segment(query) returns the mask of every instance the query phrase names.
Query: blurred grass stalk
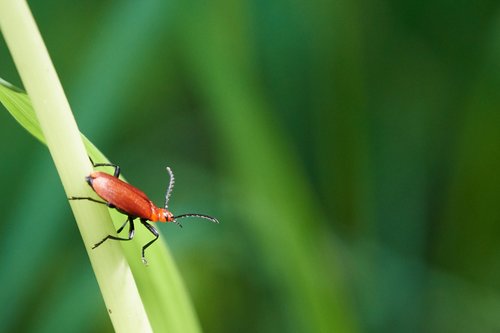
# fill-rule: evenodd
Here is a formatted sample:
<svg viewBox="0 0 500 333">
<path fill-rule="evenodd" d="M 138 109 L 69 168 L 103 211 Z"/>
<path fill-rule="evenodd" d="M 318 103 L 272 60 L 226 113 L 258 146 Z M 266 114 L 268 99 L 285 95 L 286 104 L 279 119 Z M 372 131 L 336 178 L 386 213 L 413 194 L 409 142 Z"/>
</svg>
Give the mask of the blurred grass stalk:
<svg viewBox="0 0 500 333">
<path fill-rule="evenodd" d="M 53 158 L 65 190 L 67 194 L 86 196 L 91 194 L 83 179 L 85 175 L 90 173 L 91 167 L 81 137 L 60 83 L 45 46 L 26 2 L 17 0 L 0 0 L 0 27 L 26 89 L 31 99 L 49 150 Z M 118 244 L 112 244 L 98 254 L 87 248 L 93 268 L 114 327 L 117 332 L 151 332 L 152 330 L 129 266 Z M 89 205 L 85 203 L 72 203 L 72 208 L 85 244 L 92 244 L 93 240 L 113 232 L 111 219 L 105 207 L 100 205 Z"/>
<path fill-rule="evenodd" d="M 260 243 L 264 259 L 270 272 L 274 275 L 276 286 L 287 300 L 287 307 L 283 310 L 290 319 L 286 331 L 309 332 L 357 332 L 358 328 L 341 269 L 336 246 L 331 246 L 328 233 L 317 221 L 326 220 L 317 206 L 311 189 L 305 180 L 300 164 L 272 112 L 264 91 L 260 90 L 255 73 L 259 72 L 250 56 L 255 52 L 248 47 L 253 44 L 249 32 L 248 9 L 239 2 L 229 5 L 224 1 L 226 13 L 223 17 L 216 6 L 211 6 L 209 11 L 192 7 L 184 29 L 186 56 L 199 79 L 199 87 L 210 106 L 210 117 L 217 126 L 217 132 L 225 143 L 231 161 L 223 160 L 232 170 L 234 178 L 244 190 L 241 194 L 250 228 Z M 236 28 L 234 22 L 240 23 Z"/>
</svg>

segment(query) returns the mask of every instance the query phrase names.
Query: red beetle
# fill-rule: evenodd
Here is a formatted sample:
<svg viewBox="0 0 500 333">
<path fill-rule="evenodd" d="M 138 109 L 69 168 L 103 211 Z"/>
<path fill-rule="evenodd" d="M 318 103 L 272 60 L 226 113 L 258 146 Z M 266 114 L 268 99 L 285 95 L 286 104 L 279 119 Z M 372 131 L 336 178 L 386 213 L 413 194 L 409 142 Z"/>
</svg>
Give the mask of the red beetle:
<svg viewBox="0 0 500 333">
<path fill-rule="evenodd" d="M 135 187 L 119 179 L 120 171 L 120 166 L 107 163 L 95 163 L 91 160 L 94 167 L 105 166 L 115 167 L 113 176 L 103 172 L 95 171 L 86 177 L 86 181 L 103 201 L 98 200 L 91 197 L 69 197 L 68 200 L 88 200 L 106 205 L 111 208 L 114 208 L 128 217 L 124 224 L 117 231 L 119 234 L 129 222 L 129 233 L 128 238 L 123 238 L 110 235 L 107 236 L 92 247 L 94 249 L 109 239 L 124 241 L 133 239 L 134 235 L 134 220 L 139 218 L 141 223 L 156 237 L 142 247 L 142 261 L 147 264 L 145 257 L 145 249 L 158 239 L 159 234 L 155 227 L 146 221 L 157 222 L 172 222 L 181 226 L 177 219 L 188 217 L 197 217 L 206 219 L 219 224 L 218 220 L 207 215 L 190 213 L 174 216 L 168 209 L 168 203 L 174 184 L 174 177 L 173 173 L 169 167 L 166 168 L 170 176 L 170 180 L 165 199 L 165 208 L 159 208 L 141 191 Z"/>
</svg>

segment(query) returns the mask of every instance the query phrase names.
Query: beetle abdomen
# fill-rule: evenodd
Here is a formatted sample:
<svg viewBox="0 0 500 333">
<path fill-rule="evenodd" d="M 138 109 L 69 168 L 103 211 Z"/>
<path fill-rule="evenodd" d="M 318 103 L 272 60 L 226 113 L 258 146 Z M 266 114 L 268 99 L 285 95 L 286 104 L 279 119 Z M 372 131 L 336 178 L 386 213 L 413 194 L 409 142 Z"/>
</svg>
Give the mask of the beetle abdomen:
<svg viewBox="0 0 500 333">
<path fill-rule="evenodd" d="M 113 176 L 103 172 L 96 171 L 91 173 L 88 178 L 89 183 L 97 194 L 108 203 L 114 206 L 118 210 L 126 215 L 139 218 L 150 219 L 155 207 L 155 206 L 147 196 L 141 191 L 129 184 Z"/>
</svg>

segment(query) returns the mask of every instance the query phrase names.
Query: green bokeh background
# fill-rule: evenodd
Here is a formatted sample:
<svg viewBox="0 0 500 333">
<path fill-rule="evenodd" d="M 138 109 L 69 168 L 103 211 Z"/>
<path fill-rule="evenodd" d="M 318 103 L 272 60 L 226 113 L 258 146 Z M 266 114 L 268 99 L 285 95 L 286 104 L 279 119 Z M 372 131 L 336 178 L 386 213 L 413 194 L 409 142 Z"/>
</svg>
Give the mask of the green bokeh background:
<svg viewBox="0 0 500 333">
<path fill-rule="evenodd" d="M 500 326 L 500 2 L 496 1 L 301 1 L 259 0 L 84 2 L 50 1 L 30 3 L 81 130 L 113 161 L 121 166 L 127 179 L 145 191 L 158 205 L 162 202 L 168 179 L 164 169 L 169 164 L 176 174 L 176 186 L 170 206 L 174 213 L 199 212 L 219 217 L 221 225 L 186 221 L 182 230 L 168 224 L 160 226 L 178 264 L 205 332 L 499 332 Z M 0 332 L 109 332 L 113 331 L 82 243 L 48 151 L 17 125 L 7 112 L 0 112 L 0 190 L 2 219 L 0 225 Z M 0 77 L 22 87 L 4 41 L 0 38 Z"/>
</svg>

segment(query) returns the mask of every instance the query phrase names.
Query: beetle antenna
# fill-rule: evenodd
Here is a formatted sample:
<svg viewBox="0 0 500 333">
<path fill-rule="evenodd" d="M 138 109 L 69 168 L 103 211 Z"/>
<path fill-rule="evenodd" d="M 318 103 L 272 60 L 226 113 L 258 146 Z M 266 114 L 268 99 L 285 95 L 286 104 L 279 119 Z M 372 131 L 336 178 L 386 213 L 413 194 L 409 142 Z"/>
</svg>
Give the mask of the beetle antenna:
<svg viewBox="0 0 500 333">
<path fill-rule="evenodd" d="M 168 209 L 168 202 L 172 192 L 174 186 L 175 180 L 172 170 L 171 171 L 170 167 L 166 167 L 167 172 L 168 171 L 170 178 L 169 185 L 166 193 L 165 202 L 165 209 Z"/>
<path fill-rule="evenodd" d="M 181 218 L 192 217 L 196 217 L 206 219 L 218 224 L 220 222 L 215 218 L 207 215 L 199 214 L 195 214 L 191 213 L 189 214 L 184 214 L 176 216 L 174 216 L 174 222 L 178 222 L 176 220 Z"/>
</svg>

